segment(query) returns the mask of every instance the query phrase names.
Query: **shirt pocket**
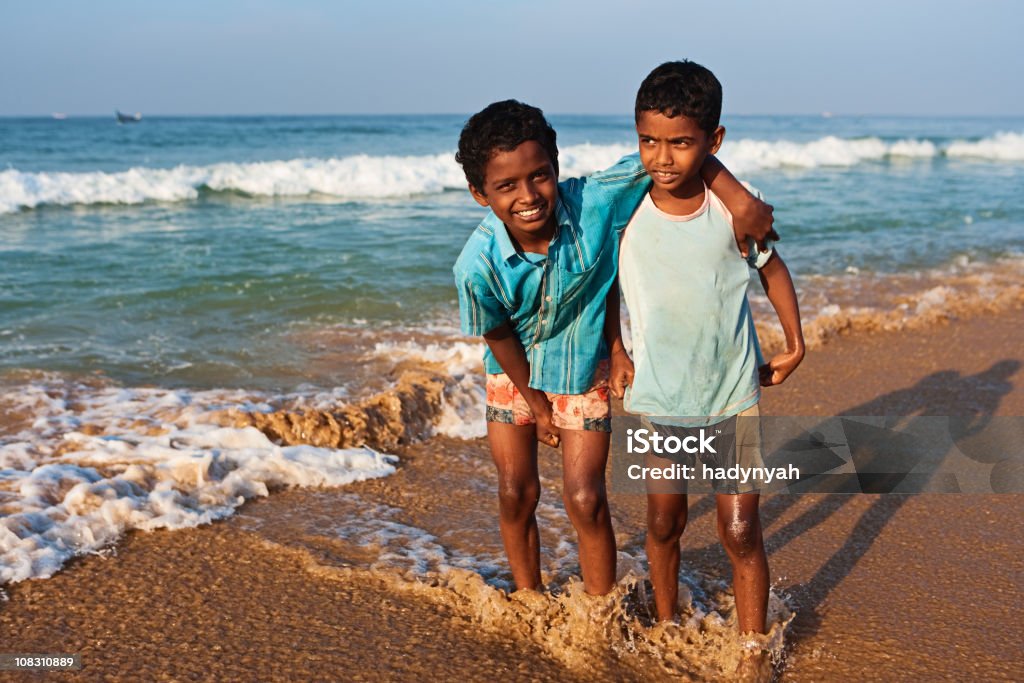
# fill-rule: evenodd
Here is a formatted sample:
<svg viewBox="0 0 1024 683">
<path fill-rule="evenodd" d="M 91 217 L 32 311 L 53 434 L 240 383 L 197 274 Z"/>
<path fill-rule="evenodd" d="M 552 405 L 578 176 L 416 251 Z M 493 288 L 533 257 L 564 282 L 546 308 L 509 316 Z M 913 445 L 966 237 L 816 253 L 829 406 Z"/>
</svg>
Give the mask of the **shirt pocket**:
<svg viewBox="0 0 1024 683">
<path fill-rule="evenodd" d="M 561 292 L 558 300 L 564 304 L 589 294 L 596 294 L 601 290 L 601 285 L 611 281 L 615 275 L 615 250 L 609 246 L 605 246 L 600 255 L 591 266 L 578 272 L 564 271 L 560 272 Z"/>
</svg>

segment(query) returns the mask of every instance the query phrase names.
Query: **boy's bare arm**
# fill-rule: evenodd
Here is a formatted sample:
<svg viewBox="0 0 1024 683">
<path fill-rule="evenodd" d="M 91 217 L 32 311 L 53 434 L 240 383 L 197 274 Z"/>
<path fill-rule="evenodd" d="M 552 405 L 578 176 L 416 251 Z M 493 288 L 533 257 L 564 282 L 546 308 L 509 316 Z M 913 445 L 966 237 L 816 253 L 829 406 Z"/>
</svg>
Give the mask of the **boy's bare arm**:
<svg viewBox="0 0 1024 683">
<path fill-rule="evenodd" d="M 780 239 L 773 227 L 773 207 L 750 193 L 714 155 L 708 155 L 701 168 L 701 176 L 710 189 L 720 198 L 733 215 L 734 229 L 737 242 L 743 255 L 747 255 L 747 237 L 753 238 L 759 250 L 763 251 L 765 239 L 777 241 Z"/>
<path fill-rule="evenodd" d="M 528 404 L 536 420 L 536 434 L 539 441 L 553 447 L 557 447 L 560 441 L 559 429 L 553 424 L 551 405 L 545 392 L 529 387 L 530 367 L 522 344 L 510 326 L 506 323 L 484 334 L 485 341 L 499 364 Z"/>
<path fill-rule="evenodd" d="M 775 309 L 783 329 L 786 342 L 786 352 L 776 355 L 764 366 L 759 369 L 761 386 L 771 386 L 780 384 L 793 372 L 803 359 L 805 352 L 805 345 L 796 293 L 789 270 L 776 250 L 765 266 L 758 271 L 762 284 L 769 299 Z"/>
<path fill-rule="evenodd" d="M 623 398 L 625 387 L 631 385 L 634 375 L 634 366 L 625 349 L 621 334 L 619 285 L 617 278 L 613 281 L 606 298 L 606 311 L 604 333 L 610 356 L 610 368 L 609 385 L 612 395 L 616 398 Z"/>
</svg>

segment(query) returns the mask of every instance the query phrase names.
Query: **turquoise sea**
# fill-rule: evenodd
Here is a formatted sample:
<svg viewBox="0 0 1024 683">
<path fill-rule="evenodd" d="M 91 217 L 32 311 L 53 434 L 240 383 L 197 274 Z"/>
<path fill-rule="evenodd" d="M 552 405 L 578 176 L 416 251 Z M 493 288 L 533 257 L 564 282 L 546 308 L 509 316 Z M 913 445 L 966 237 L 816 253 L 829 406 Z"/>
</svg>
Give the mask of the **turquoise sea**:
<svg viewBox="0 0 1024 683">
<path fill-rule="evenodd" d="M 358 389 L 359 367 L 323 361 L 324 353 L 349 345 L 363 350 L 394 338 L 436 342 L 453 337 L 457 314 L 449 267 L 480 214 L 452 157 L 464 115 L 430 116 L 233 117 L 145 118 L 137 124 L 119 125 L 112 118 L 0 118 L 0 369 L 103 375 L 128 385 L 292 391 L 305 387 Z M 886 307 L 877 294 L 910 287 L 908 276 L 940 282 L 946 269 L 954 276 L 992 266 L 1002 278 L 1024 250 L 1024 118 L 727 117 L 727 137 L 720 156 L 737 175 L 761 189 L 775 206 L 782 250 L 805 297 L 805 316 L 863 305 Z M 635 146 L 629 117 L 551 116 L 559 135 L 563 175 L 587 173 L 610 164 Z"/>
</svg>

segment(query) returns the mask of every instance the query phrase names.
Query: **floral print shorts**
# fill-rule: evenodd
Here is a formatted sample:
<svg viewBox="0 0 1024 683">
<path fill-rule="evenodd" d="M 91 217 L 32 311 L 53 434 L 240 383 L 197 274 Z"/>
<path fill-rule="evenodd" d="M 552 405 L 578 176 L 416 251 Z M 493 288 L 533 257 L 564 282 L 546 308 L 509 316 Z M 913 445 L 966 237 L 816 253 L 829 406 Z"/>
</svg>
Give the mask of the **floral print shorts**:
<svg viewBox="0 0 1024 683">
<path fill-rule="evenodd" d="M 598 365 L 592 385 L 585 394 L 559 394 L 546 392 L 552 406 L 553 422 L 555 426 L 562 429 L 607 432 L 611 432 L 611 411 L 608 385 L 609 371 L 609 360 L 602 360 Z M 535 419 L 527 403 L 508 376 L 501 374 L 487 374 L 486 391 L 486 418 L 488 422 L 512 424 L 521 426 L 535 424 Z"/>
</svg>

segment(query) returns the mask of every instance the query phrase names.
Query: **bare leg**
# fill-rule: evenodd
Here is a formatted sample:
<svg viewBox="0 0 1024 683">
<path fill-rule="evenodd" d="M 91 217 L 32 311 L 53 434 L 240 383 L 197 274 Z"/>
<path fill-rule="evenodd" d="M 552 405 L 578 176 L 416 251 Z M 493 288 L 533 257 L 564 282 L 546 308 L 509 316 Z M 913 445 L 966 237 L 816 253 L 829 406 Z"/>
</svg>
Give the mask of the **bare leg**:
<svg viewBox="0 0 1024 683">
<path fill-rule="evenodd" d="M 493 459 L 498 471 L 499 523 L 502 538 L 517 590 L 527 589 L 536 590 L 540 585 L 539 536 L 535 513 L 540 493 L 540 487 L 537 464 L 537 452 L 536 431 L 534 425 L 518 426 L 509 424 L 488 422 L 488 435 Z"/>
<path fill-rule="evenodd" d="M 764 548 L 758 508 L 759 500 L 758 492 L 735 495 L 716 495 L 718 531 L 720 539 L 730 559 L 733 569 L 734 591 L 740 633 L 765 633 L 769 583 L 769 572 Z"/>
<path fill-rule="evenodd" d="M 608 505 L 605 481 L 605 469 L 608 456 L 610 435 L 605 432 L 562 429 L 563 478 L 563 499 L 566 509 L 578 535 L 580 564 L 586 593 L 600 595 L 610 591 L 615 582 L 616 558 L 615 542 Z"/>
<path fill-rule="evenodd" d="M 766 618 L 769 584 L 769 574 L 759 515 L 759 493 L 748 493 L 735 495 L 717 495 L 718 533 L 732 564 L 734 581 L 734 591 L 739 629 L 741 633 L 764 633 L 766 629 Z M 766 652 L 758 648 L 747 652 L 741 660 L 736 673 L 738 681 L 768 681 L 771 677 L 771 664 Z"/>
<path fill-rule="evenodd" d="M 687 498 L 686 494 L 670 493 L 649 493 L 647 497 L 647 529 L 646 548 L 654 594 L 657 618 L 660 622 L 670 620 L 678 615 L 678 579 L 680 560 L 680 539 L 687 521 Z"/>
</svg>

